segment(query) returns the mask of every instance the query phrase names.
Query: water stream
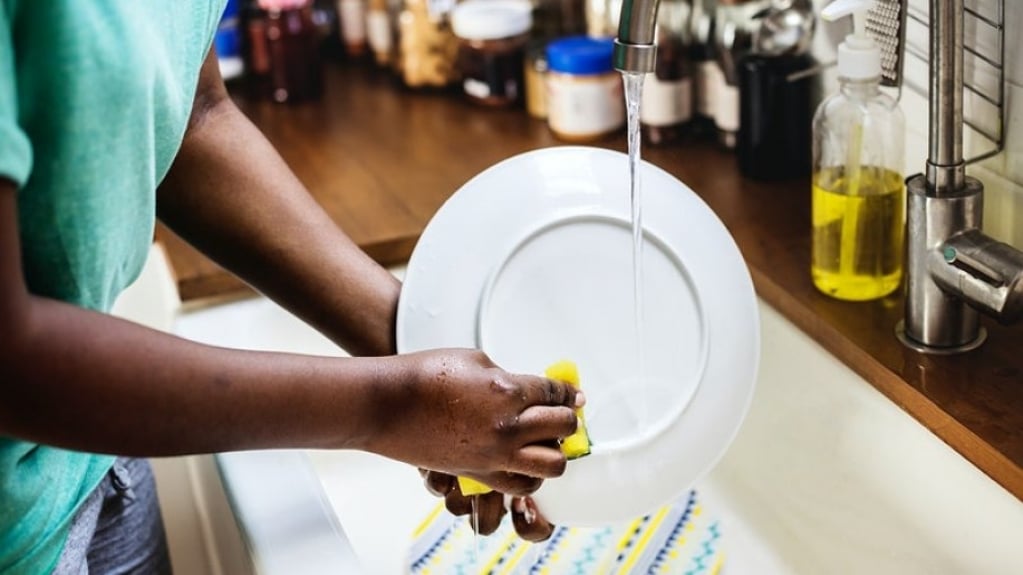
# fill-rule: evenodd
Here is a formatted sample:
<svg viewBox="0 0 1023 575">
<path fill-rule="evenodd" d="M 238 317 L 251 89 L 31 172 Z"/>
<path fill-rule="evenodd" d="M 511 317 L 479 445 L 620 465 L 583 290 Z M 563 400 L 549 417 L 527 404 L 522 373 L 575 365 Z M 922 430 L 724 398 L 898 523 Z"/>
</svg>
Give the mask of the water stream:
<svg viewBox="0 0 1023 575">
<path fill-rule="evenodd" d="M 645 73 L 623 72 L 623 76 L 626 110 L 629 165 L 632 236 L 633 247 L 632 262 L 636 353 L 635 381 L 642 382 L 645 374 L 645 355 L 643 337 L 643 319 L 644 315 L 642 263 L 643 259 L 642 188 L 639 170 L 641 157 L 640 107 Z M 640 433 L 648 417 L 648 405 L 644 394 L 641 398 L 637 422 Z"/>
</svg>

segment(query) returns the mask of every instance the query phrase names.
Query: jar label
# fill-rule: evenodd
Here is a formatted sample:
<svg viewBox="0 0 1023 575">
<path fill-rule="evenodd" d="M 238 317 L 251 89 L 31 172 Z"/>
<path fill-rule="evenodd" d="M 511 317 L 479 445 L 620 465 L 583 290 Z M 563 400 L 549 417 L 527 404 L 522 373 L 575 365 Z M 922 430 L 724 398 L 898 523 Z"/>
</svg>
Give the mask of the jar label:
<svg viewBox="0 0 1023 575">
<path fill-rule="evenodd" d="M 569 135 L 589 136 L 610 132 L 623 126 L 625 121 L 625 110 L 623 89 L 621 77 L 618 73 L 610 73 L 597 78 L 578 79 L 550 77 L 548 83 L 548 119 L 550 126 L 554 131 Z"/>
<path fill-rule="evenodd" d="M 640 111 L 640 119 L 642 123 L 651 126 L 671 126 L 687 122 L 692 117 L 692 81 L 688 78 L 677 80 L 660 80 L 652 73 L 646 75 Z"/>
</svg>

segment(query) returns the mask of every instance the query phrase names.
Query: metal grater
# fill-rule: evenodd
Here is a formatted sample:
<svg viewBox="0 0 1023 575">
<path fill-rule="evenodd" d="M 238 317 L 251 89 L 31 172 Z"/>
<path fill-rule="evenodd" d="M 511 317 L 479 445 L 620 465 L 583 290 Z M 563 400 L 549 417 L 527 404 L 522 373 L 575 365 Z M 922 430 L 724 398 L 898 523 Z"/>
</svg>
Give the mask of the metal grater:
<svg viewBox="0 0 1023 575">
<path fill-rule="evenodd" d="M 904 48 L 907 10 L 906 5 L 907 0 L 875 0 L 873 7 L 868 10 L 866 18 L 866 29 L 880 49 L 881 55 L 882 77 L 882 86 L 901 87 L 904 57 Z"/>
</svg>

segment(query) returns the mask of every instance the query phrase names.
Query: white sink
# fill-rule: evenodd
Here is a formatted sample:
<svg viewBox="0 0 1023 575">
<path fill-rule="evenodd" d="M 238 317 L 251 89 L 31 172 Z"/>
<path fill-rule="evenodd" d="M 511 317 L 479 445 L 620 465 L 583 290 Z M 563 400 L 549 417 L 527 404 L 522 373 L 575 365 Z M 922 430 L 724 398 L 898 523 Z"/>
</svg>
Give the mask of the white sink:
<svg viewBox="0 0 1023 575">
<path fill-rule="evenodd" d="M 1016 575 L 1023 572 L 1023 505 L 765 304 L 761 303 L 763 347 L 761 371 L 755 399 L 741 433 L 720 464 L 699 485 L 708 511 L 719 515 L 725 536 L 725 574 L 953 574 Z M 437 502 L 422 486 L 415 469 L 364 452 L 242 452 L 220 457 L 220 465 L 259 573 L 351 573 L 352 551 L 365 574 L 402 574 L 412 530 Z M 177 323 L 178 334 L 219 345 L 337 355 L 341 353 L 329 342 L 268 301 L 255 299 L 184 314 Z M 282 512 L 296 514 L 285 522 L 272 519 Z"/>
</svg>

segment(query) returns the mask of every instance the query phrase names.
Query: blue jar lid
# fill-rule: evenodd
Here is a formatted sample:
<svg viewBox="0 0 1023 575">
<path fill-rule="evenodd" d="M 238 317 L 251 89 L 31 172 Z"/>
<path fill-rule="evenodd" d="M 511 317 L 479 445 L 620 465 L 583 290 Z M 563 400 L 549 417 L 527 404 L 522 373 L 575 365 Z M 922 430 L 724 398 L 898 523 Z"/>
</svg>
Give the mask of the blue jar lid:
<svg viewBox="0 0 1023 575">
<path fill-rule="evenodd" d="M 596 74 L 605 73 L 613 70 L 613 38 L 594 38 L 582 36 L 561 39 L 550 43 L 546 49 L 549 71 L 576 74 Z"/>
</svg>

